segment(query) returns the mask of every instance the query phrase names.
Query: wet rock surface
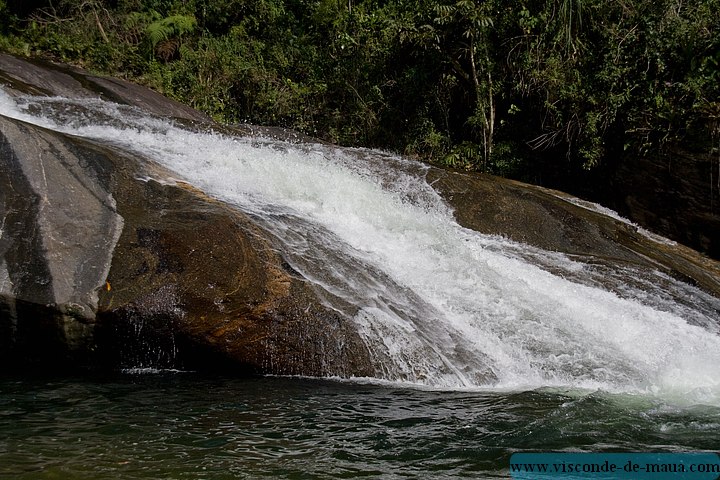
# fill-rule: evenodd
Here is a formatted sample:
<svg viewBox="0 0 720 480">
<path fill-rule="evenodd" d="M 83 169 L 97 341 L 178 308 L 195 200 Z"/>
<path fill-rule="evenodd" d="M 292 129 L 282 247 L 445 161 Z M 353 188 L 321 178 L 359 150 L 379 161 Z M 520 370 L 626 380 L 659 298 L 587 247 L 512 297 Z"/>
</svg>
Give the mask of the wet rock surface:
<svg viewBox="0 0 720 480">
<path fill-rule="evenodd" d="M 5 368 L 16 369 L 35 365 L 41 368 L 87 367 L 114 368 L 209 368 L 236 372 L 343 376 L 372 374 L 365 345 L 346 320 L 324 307 L 306 283 L 287 272 L 267 235 L 247 217 L 183 183 L 165 182 L 166 173 L 149 159 L 0 116 L 0 353 Z M 3 55 L 0 59 L 3 82 L 12 81 L 10 92 L 91 97 L 86 85 L 100 85 L 114 92 L 113 100 L 145 107 L 153 113 L 204 122 L 204 116 L 142 88 L 112 79 L 101 79 L 58 67 L 48 68 Z"/>
<path fill-rule="evenodd" d="M 455 217 L 461 225 L 487 234 L 498 235 L 547 250 L 610 263 L 656 269 L 700 287 L 720 298 L 720 266 L 717 261 L 710 259 L 687 247 L 644 233 L 637 226 L 575 204 L 580 200 L 561 192 L 486 175 L 453 172 L 432 168 L 428 173 L 428 180 L 454 209 Z"/>
<path fill-rule="evenodd" d="M 17 94 L 56 96 L 71 98 L 101 98 L 121 104 L 138 107 L 152 114 L 171 117 L 192 122 L 210 122 L 210 117 L 180 103 L 167 98 L 151 90 L 120 79 L 96 76 L 71 66 L 57 64 L 37 59 L 23 59 L 0 52 L 0 82 L 8 90 Z"/>
<path fill-rule="evenodd" d="M 373 376 L 372 357 L 351 320 L 326 306 L 309 284 L 286 263 L 272 237 L 246 215 L 184 183 L 171 180 L 171 175 L 151 160 L 108 145 L 102 145 L 0 116 L 0 359 L 5 368 L 37 367 L 162 368 L 203 368 L 245 373 L 357 376 Z M 565 194 L 489 176 L 458 173 L 431 168 L 426 178 L 454 208 L 457 221 L 465 227 L 568 255 L 659 270 L 691 282 L 720 298 L 720 266 L 686 247 L 652 239 L 630 224 L 577 205 Z M 0 55 L 0 79 L 9 93 L 107 99 L 199 125 L 210 124 L 206 116 L 143 88 L 119 80 L 96 77 L 71 68 Z"/>
<path fill-rule="evenodd" d="M 672 150 L 662 157 L 629 159 L 621 164 L 613 179 L 612 191 L 613 207 L 618 211 L 653 230 L 679 242 L 697 249 L 716 259 L 720 258 L 720 157 L 716 154 L 712 155 Z"/>
<path fill-rule="evenodd" d="M 3 234 L 0 240 L 3 354 L 25 362 L 92 365 L 110 367 L 197 368 L 229 369 L 246 373 L 365 375 L 370 373 L 363 344 L 343 319 L 323 307 L 306 284 L 288 274 L 269 240 L 248 218 L 182 183 L 166 183 L 147 178 L 162 178 L 163 172 L 148 159 L 134 158 L 108 148 L 16 121 L 0 117 L 0 181 Z"/>
</svg>

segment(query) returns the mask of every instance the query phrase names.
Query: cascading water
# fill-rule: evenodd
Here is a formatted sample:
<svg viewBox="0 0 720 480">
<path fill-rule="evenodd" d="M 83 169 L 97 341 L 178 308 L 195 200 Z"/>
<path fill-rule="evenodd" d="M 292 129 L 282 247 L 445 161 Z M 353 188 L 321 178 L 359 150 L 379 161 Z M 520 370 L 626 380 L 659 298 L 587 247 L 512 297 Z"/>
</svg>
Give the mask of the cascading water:
<svg viewBox="0 0 720 480">
<path fill-rule="evenodd" d="M 456 223 L 449 208 L 425 180 L 425 166 L 385 153 L 312 144 L 290 144 L 262 138 L 240 138 L 214 133 L 191 132 L 133 109 L 97 100 L 28 97 L 13 99 L 0 92 L 0 114 L 140 152 L 176 173 L 176 178 L 161 181 L 183 180 L 253 216 L 274 237 L 286 261 L 314 286 L 328 305 L 353 319 L 374 357 L 379 379 L 445 388 L 473 387 L 515 389 L 546 387 L 600 389 L 612 392 L 644 392 L 693 401 L 720 403 L 720 300 L 657 272 L 642 272 L 623 267 L 599 267 L 463 228 Z"/>
</svg>

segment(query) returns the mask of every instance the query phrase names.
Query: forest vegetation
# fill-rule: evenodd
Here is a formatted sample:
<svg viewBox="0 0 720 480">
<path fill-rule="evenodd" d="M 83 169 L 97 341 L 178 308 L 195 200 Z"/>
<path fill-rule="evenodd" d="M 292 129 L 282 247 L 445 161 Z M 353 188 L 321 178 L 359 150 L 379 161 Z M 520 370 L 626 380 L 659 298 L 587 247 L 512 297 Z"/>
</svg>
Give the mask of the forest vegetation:
<svg viewBox="0 0 720 480">
<path fill-rule="evenodd" d="M 17 54 L 40 55 L 138 82 L 202 111 L 223 123 L 248 123 L 291 128 L 320 139 L 344 145 L 384 148 L 462 170 L 477 170 L 571 190 L 588 187 L 608 169 L 628 156 L 661 155 L 669 149 L 720 153 L 720 0 L 110 0 L 0 0 L 0 49 Z"/>
</svg>

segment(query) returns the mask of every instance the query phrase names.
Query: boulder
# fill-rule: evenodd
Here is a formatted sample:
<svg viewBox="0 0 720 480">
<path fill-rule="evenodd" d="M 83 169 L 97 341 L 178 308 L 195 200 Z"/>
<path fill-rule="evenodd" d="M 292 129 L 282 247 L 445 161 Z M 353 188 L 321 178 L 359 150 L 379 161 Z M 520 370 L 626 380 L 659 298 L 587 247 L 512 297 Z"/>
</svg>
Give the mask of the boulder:
<svg viewBox="0 0 720 480">
<path fill-rule="evenodd" d="M 139 107 L 149 113 L 161 116 L 167 116 L 190 122 L 206 123 L 210 121 L 209 117 L 189 107 L 161 95 L 147 88 L 120 79 L 96 76 L 72 66 L 57 64 L 39 59 L 26 59 L 0 53 L 0 82 L 8 90 L 17 94 L 41 95 L 74 98 L 100 98 L 121 104 Z"/>
<path fill-rule="evenodd" d="M 161 181 L 170 175 L 152 161 L 123 151 L 0 116 L 0 355 L 4 369 L 17 370 L 23 367 L 156 368 L 208 368 L 244 373 L 359 376 L 372 375 L 367 349 L 348 320 L 322 305 L 312 289 L 288 267 L 273 246 L 271 238 L 243 214 L 181 182 Z M 187 120 L 204 122 L 203 116 L 149 91 L 113 79 L 103 80 L 54 66 L 49 69 L 4 55 L 0 57 L 5 82 L 12 75 L 11 91 L 82 96 L 84 86 L 101 84 L 118 93 L 113 99 L 142 104 L 153 98 L 150 108 L 155 114 L 180 115 Z"/>
<path fill-rule="evenodd" d="M 357 376 L 375 376 L 377 367 L 350 315 L 342 315 L 285 261 L 276 240 L 249 216 L 178 180 L 152 160 L 119 148 L 52 131 L 0 115 L 0 358 L 4 369 L 16 370 L 21 367 L 158 368 L 224 369 L 237 373 Z M 720 298 L 720 266 L 687 247 L 659 239 L 630 223 L 601 213 L 566 194 L 500 178 L 429 168 L 426 179 L 453 206 L 458 223 L 468 228 L 598 263 L 656 270 L 687 280 Z M 0 79 L 9 93 L 93 98 L 100 97 L 193 124 L 221 129 L 202 114 L 145 89 L 120 80 L 97 77 L 72 68 L 0 54 Z M 291 141 L 306 141 L 290 132 L 280 132 Z"/>
<path fill-rule="evenodd" d="M 433 168 L 428 171 L 428 181 L 453 208 L 456 219 L 463 226 L 483 233 L 501 236 L 546 250 L 578 257 L 591 263 L 603 262 L 609 265 L 623 265 L 661 271 L 669 275 L 700 287 L 720 298 L 720 264 L 690 248 L 665 239 L 618 217 L 607 215 L 597 206 L 558 191 L 482 174 L 470 174 Z"/>
<path fill-rule="evenodd" d="M 717 153 L 713 154 L 673 150 L 661 156 L 628 158 L 619 164 L 613 176 L 610 198 L 613 207 L 638 223 L 677 241 L 694 248 L 716 259 L 720 259 L 720 158 Z"/>
<path fill-rule="evenodd" d="M 6 354 L 14 350 L 30 352 L 29 358 L 46 354 L 56 356 L 58 348 L 74 351 L 90 350 L 91 327 L 97 309 L 99 288 L 104 284 L 110 267 L 113 249 L 123 227 L 123 218 L 117 213 L 115 202 L 108 189 L 111 178 L 107 162 L 100 156 L 78 154 L 75 143 L 61 141 L 56 134 L 0 116 L 0 215 L 2 227 L 0 239 L 0 299 L 2 315 L 0 322 L 2 352 Z"/>
</svg>

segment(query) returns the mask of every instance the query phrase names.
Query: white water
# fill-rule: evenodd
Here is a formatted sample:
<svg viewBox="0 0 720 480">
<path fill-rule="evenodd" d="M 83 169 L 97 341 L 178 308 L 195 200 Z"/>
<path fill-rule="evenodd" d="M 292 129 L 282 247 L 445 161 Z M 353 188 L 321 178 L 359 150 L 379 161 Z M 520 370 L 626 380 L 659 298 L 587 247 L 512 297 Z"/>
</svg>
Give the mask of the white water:
<svg viewBox="0 0 720 480">
<path fill-rule="evenodd" d="M 310 145 L 293 145 L 266 139 L 232 138 L 217 134 L 187 132 L 163 120 L 146 117 L 136 110 L 99 101 L 27 98 L 14 100 L 0 91 L 0 114 L 80 136 L 100 140 L 142 153 L 176 172 L 177 179 L 186 181 L 250 214 L 278 239 L 279 248 L 291 265 L 314 285 L 328 305 L 353 318 L 376 358 L 378 379 L 446 388 L 473 387 L 515 389 L 546 387 L 599 389 L 611 392 L 648 393 L 690 402 L 720 403 L 720 334 L 717 316 L 720 302 L 707 294 L 657 273 L 594 267 L 565 257 L 464 229 L 455 222 L 451 211 L 425 181 L 423 166 L 385 153 Z"/>
</svg>

